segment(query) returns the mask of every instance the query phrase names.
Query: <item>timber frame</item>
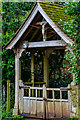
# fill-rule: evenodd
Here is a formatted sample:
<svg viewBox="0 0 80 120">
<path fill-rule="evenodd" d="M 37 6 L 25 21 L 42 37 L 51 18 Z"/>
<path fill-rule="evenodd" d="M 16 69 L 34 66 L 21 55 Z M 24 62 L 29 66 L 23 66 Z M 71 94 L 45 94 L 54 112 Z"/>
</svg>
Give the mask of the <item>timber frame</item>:
<svg viewBox="0 0 80 120">
<path fill-rule="evenodd" d="M 38 84 L 39 83 L 35 83 L 34 76 L 34 50 L 38 50 L 42 49 L 43 51 L 44 73 L 44 82 L 40 84 L 42 84 L 46 83 L 46 87 L 49 87 L 49 67 L 48 58 L 52 50 L 59 49 L 64 49 L 64 50 L 68 48 L 67 46 L 68 42 L 71 46 L 72 44 L 71 39 L 56 25 L 54 21 L 53 22 L 42 8 L 40 4 L 40 3 L 37 2 L 34 6 L 29 15 L 22 25 L 15 34 L 11 40 L 7 43 L 5 47 L 7 50 L 9 49 L 14 51 L 15 55 L 15 103 L 13 113 L 14 115 L 18 115 L 19 107 L 19 84 L 20 84 L 19 80 L 21 80 L 21 59 L 22 53 L 26 50 L 30 50 L 31 52 L 31 67 L 32 79 L 31 83 L 27 83 L 27 85 L 33 84 L 32 85 L 33 88 L 34 86 L 34 84 Z M 49 37 L 49 33 L 50 31 L 50 35 Z M 22 99 L 21 97 L 20 99 Z"/>
<path fill-rule="evenodd" d="M 29 15 L 22 25 L 13 37 L 6 45 L 6 47 L 5 45 L 6 49 L 12 49 L 14 46 L 19 40 L 25 31 L 29 26 L 32 21 L 38 12 L 45 18 L 46 22 L 50 23 L 49 24 L 57 33 L 66 43 L 70 43 L 72 45 L 71 39 L 58 28 L 55 24 L 47 15 L 43 10 L 40 5 L 39 3 L 36 3 L 34 7 Z"/>
</svg>

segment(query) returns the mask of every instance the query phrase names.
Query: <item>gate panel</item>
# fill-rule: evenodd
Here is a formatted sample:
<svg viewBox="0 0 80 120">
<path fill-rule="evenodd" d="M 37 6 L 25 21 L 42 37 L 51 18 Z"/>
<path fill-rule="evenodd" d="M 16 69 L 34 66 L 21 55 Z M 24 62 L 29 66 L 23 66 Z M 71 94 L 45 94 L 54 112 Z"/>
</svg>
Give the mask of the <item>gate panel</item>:
<svg viewBox="0 0 80 120">
<path fill-rule="evenodd" d="M 54 118 L 55 114 L 54 116 L 54 106 L 53 102 L 47 102 L 48 106 L 48 111 L 47 115 L 48 113 L 48 118 Z"/>
<path fill-rule="evenodd" d="M 24 101 L 24 112 L 22 113 L 26 113 L 30 114 L 30 103 L 29 105 L 30 101 L 31 100 L 24 98 L 23 101 L 24 99 L 23 103 Z"/>
<path fill-rule="evenodd" d="M 65 118 L 69 118 L 70 117 L 70 113 L 69 108 L 68 99 L 62 99 L 62 94 L 61 92 L 64 91 L 59 88 L 48 88 L 44 87 L 46 88 L 42 87 L 25 87 L 25 89 L 30 89 L 28 90 L 29 92 L 29 96 L 26 97 L 25 95 L 23 98 L 23 113 L 31 115 L 34 115 L 40 118 L 43 118 L 43 116 L 47 118 L 55 118 L 53 117 L 58 118 L 63 118 L 61 117 Z M 60 97 L 61 99 L 55 99 L 54 93 L 56 92 L 54 91 L 59 91 L 60 93 Z M 47 91 L 51 90 L 53 95 L 52 98 L 47 98 Z M 43 93 L 43 97 L 37 97 L 37 92 L 39 90 L 41 90 Z M 32 89 L 34 89 L 36 91 L 35 93 L 35 97 L 32 97 L 31 94 Z M 46 108 L 43 107 L 45 106 Z M 67 91 L 66 89 L 65 91 Z"/>
<path fill-rule="evenodd" d="M 60 118 L 62 117 L 61 105 L 60 104 L 62 103 L 58 102 L 55 102 L 55 117 Z"/>
<path fill-rule="evenodd" d="M 37 101 L 37 116 L 43 118 L 43 101 Z"/>
<path fill-rule="evenodd" d="M 66 118 L 68 117 L 69 119 L 70 115 L 69 106 L 68 102 L 62 102 L 63 110 L 63 117 Z"/>
</svg>

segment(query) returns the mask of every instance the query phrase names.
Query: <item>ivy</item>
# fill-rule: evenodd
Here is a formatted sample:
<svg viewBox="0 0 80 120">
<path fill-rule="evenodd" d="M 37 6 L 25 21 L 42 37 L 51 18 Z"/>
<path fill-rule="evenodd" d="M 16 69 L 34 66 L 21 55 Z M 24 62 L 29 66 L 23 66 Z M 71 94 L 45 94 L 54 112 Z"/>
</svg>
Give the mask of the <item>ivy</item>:
<svg viewBox="0 0 80 120">
<path fill-rule="evenodd" d="M 2 33 L 3 31 L 2 40 L 2 46 L 5 46 L 8 41 L 13 37 L 15 33 L 24 21 L 30 12 L 31 8 L 33 7 L 33 3 L 31 2 L 32 3 L 20 2 L 21 3 L 17 2 L 3 2 L 2 9 Z M 13 51 L 7 50 L 6 51 L 3 47 L 2 60 L 2 78 L 3 78 L 2 80 L 3 84 L 6 84 L 6 82 L 9 78 L 11 81 L 12 82 L 14 82 L 14 70 L 15 72 L 14 67 L 15 69 L 14 64 L 15 59 Z"/>
<path fill-rule="evenodd" d="M 68 45 L 70 47 L 71 51 L 71 53 L 68 49 L 66 52 L 65 56 L 66 62 L 67 60 L 69 64 L 68 67 L 68 71 L 69 69 L 70 73 L 74 73 L 75 75 L 76 83 L 80 83 L 79 81 L 80 79 L 80 55 L 79 57 L 80 53 L 80 30 L 79 32 L 80 28 L 80 2 L 67 2 L 64 4 L 68 7 L 65 9 L 65 13 L 68 15 L 75 16 L 71 18 L 72 23 L 71 21 L 71 23 L 65 22 L 63 22 L 64 28 L 63 26 L 63 31 L 73 40 L 71 41 L 73 44 L 72 46 Z"/>
</svg>

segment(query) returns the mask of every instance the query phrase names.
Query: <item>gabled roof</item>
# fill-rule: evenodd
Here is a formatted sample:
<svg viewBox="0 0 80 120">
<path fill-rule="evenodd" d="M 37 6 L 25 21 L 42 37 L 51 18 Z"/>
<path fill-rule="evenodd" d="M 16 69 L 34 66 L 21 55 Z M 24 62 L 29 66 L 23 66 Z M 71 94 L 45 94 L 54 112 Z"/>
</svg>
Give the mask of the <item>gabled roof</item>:
<svg viewBox="0 0 80 120">
<path fill-rule="evenodd" d="M 64 21 L 66 21 L 66 18 L 71 19 L 63 13 L 63 9 L 64 10 L 62 5 L 55 4 L 47 2 L 46 3 L 44 2 L 39 2 L 41 3 L 36 3 L 31 11 L 29 15 L 22 25 L 18 30 L 10 41 L 6 44 L 5 48 L 8 49 L 12 49 L 14 46 L 20 39 L 23 34 L 29 26 L 32 21 L 38 12 L 43 16 L 48 23 L 56 32 L 66 43 L 68 43 L 72 44 L 71 41 L 71 39 L 61 30 L 63 26 L 62 25 L 60 22 L 60 18 L 61 19 Z"/>
<path fill-rule="evenodd" d="M 71 18 L 72 16 L 67 15 L 64 10 L 65 6 L 59 4 L 55 4 L 46 2 L 41 2 L 40 5 L 45 12 L 52 21 L 61 29 L 63 28 L 63 23 L 62 25 L 61 21 L 64 22 L 70 22 L 71 20 Z"/>
</svg>

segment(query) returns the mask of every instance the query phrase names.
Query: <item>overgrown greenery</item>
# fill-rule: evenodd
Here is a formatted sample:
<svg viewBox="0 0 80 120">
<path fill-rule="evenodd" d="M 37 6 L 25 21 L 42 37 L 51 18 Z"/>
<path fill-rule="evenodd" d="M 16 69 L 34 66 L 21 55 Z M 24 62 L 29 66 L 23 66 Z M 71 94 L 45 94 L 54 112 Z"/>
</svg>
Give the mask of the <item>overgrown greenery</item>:
<svg viewBox="0 0 80 120">
<path fill-rule="evenodd" d="M 29 3 L 23 2 L 24 3 L 12 2 L 5 2 L 4 4 L 3 2 L 2 12 L 3 10 L 2 15 L 2 19 L 3 17 L 2 24 L 2 29 L 3 33 L 2 40 L 2 46 L 6 45 L 6 44 L 12 37 L 23 22 L 30 12 L 31 9 L 33 5 L 33 3 Z M 6 80 L 10 79 L 12 83 L 14 80 L 14 55 L 13 51 L 3 49 L 3 62 L 2 60 L 3 64 L 3 69 L 2 67 L 3 71 L 3 82 L 6 82 Z"/>
<path fill-rule="evenodd" d="M 2 46 L 6 45 L 6 44 L 12 37 L 23 22 L 30 12 L 31 8 L 33 7 L 33 3 L 19 2 L 21 3 L 15 2 L 3 2 L 2 9 L 2 33 L 3 31 L 2 40 Z M 3 47 L 3 51 L 2 56 L 3 54 L 2 61 L 2 84 L 6 85 L 5 86 L 6 89 L 7 84 L 7 80 L 9 79 L 11 83 L 15 84 L 14 83 L 14 64 L 15 58 L 14 60 L 14 55 L 13 51 L 7 50 L 6 51 Z M 11 117 L 12 115 L 10 114 L 13 112 L 11 112 L 12 110 L 10 111 L 11 113 L 8 113 L 7 115 L 6 110 L 6 103 L 3 103 L 3 108 L 4 106 L 2 113 L 3 113 L 2 115 L 3 119 L 5 115 L 5 117 L 9 116 Z M 15 89 L 12 85 L 11 90 L 11 106 L 10 104 L 11 108 L 12 108 L 14 104 L 14 89 Z"/>
<path fill-rule="evenodd" d="M 66 120 L 78 120 L 78 118 L 76 117 L 71 117 L 73 118 L 69 118 Z"/>
<path fill-rule="evenodd" d="M 71 23 L 67 22 L 63 22 L 64 28 L 63 26 L 63 31 L 72 39 L 71 43 L 72 41 L 72 46 L 70 45 L 68 45 L 70 49 L 70 52 L 68 49 L 66 52 L 65 59 L 68 63 L 68 67 L 67 65 L 69 71 L 71 72 L 69 73 L 74 73 L 75 75 L 75 81 L 76 83 L 80 83 L 79 79 L 80 81 L 80 2 L 68 2 L 64 4 L 67 6 L 68 6 L 65 10 L 66 14 L 68 15 L 75 16 L 71 18 Z"/>
<path fill-rule="evenodd" d="M 72 49 L 71 51 L 73 52 L 71 52 L 67 50 L 66 53 L 65 58 L 67 65 L 68 70 L 72 73 L 74 72 L 76 77 L 76 82 L 79 83 L 80 75 L 79 77 L 80 71 L 80 63 L 79 59 L 80 49 L 80 31 L 79 33 L 80 27 L 80 2 L 74 3 L 76 2 L 70 3 L 72 2 L 68 3 L 68 2 L 63 5 L 69 6 L 65 8 L 66 15 L 67 14 L 68 14 L 75 17 L 73 18 L 72 16 L 71 21 L 71 23 L 66 22 L 62 21 L 60 22 L 64 25 L 63 30 L 73 41 L 73 46 L 68 46 Z M 3 2 L 2 13 L 3 18 L 2 25 L 3 34 L 2 41 L 2 46 L 6 45 L 6 44 L 12 37 L 23 22 L 30 12 L 31 9 L 34 3 L 29 3 L 23 2 L 25 3 L 19 2 L 21 3 L 13 2 L 15 3 L 9 2 L 11 3 L 6 2 L 4 4 Z M 3 73 L 2 74 L 3 78 L 2 82 L 6 87 L 6 82 L 9 78 L 14 84 L 14 55 L 13 51 L 7 50 L 6 50 L 3 48 L 2 69 Z M 54 67 L 54 65 L 52 66 L 52 63 L 53 65 L 55 61 L 54 60 L 58 57 L 60 57 L 61 56 L 52 55 L 53 59 L 55 57 L 55 59 L 51 61 L 49 71 L 50 69 L 50 73 L 52 76 L 52 72 L 54 75 L 55 73 L 54 78 L 53 80 L 53 77 L 50 77 L 51 80 L 50 81 L 57 79 L 56 80 L 54 83 L 54 85 L 58 86 L 58 87 L 65 84 L 65 86 L 69 83 L 70 79 L 66 79 L 68 78 L 64 75 L 66 74 L 62 72 L 63 76 L 65 76 L 65 80 L 61 78 L 61 70 L 58 68 L 62 67 L 62 63 L 59 63 L 59 61 L 58 60 Z M 31 66 L 24 67 L 26 64 L 27 61 L 29 66 L 30 64 L 30 59 L 26 59 L 28 58 L 25 56 L 23 56 L 23 59 L 25 59 L 25 61 L 22 60 L 23 69 L 22 74 L 25 79 L 27 75 L 28 78 L 30 78 L 30 71 L 29 67 Z M 43 71 L 38 71 L 38 74 L 37 74 L 38 66 L 39 68 L 40 68 L 42 59 L 39 58 L 43 58 L 39 56 L 41 55 L 37 55 L 37 57 L 35 62 L 35 64 L 38 59 L 38 65 L 35 70 L 36 80 L 41 81 L 43 76 L 38 77 L 39 72 L 42 75 Z M 14 90 L 13 88 L 13 94 L 11 91 L 13 99 L 13 100 L 14 101 Z M 54 53 L 57 53 L 58 55 L 58 51 Z M 56 75 L 59 74 L 59 77 Z M 57 67 L 55 70 L 55 66 Z M 54 73 L 52 71 L 53 69 L 54 71 Z M 27 73 L 25 76 L 25 72 Z M 52 70 L 51 70 L 51 66 L 52 68 Z M 28 72 L 25 71 L 29 70 L 28 71 Z M 13 102 L 13 104 L 11 106 L 15 103 Z M 59 64 L 57 64 L 58 62 Z M 57 70 L 57 74 L 56 72 Z M 29 80 L 30 82 L 30 79 Z M 52 86 L 52 83 L 51 84 Z M 5 109 L 4 110 L 5 112 Z"/>
</svg>

